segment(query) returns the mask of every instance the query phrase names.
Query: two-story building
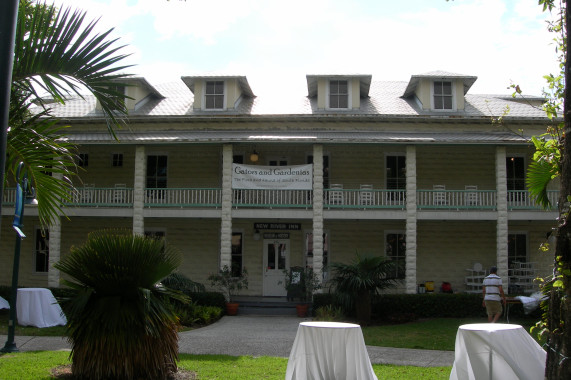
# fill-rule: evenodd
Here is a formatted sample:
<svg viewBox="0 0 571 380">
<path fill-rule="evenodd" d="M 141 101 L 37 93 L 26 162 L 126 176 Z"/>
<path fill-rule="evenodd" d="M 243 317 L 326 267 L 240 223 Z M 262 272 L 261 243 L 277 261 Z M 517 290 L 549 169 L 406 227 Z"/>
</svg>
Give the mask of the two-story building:
<svg viewBox="0 0 571 380">
<path fill-rule="evenodd" d="M 532 291 L 531 277 L 551 274 L 552 256 L 538 250 L 554 224 L 557 212 L 540 210 L 525 189 L 525 172 L 533 151 L 528 137 L 545 132 L 548 121 L 540 107 L 542 98 L 530 98 L 529 102 L 503 95 L 471 95 L 469 91 L 477 77 L 440 72 L 412 76 L 409 81 L 376 82 L 371 75 L 307 75 L 307 94 L 300 94 L 298 103 L 280 98 L 279 80 L 275 80 L 276 101 L 255 96 L 245 76 L 183 76 L 180 82 L 153 86 L 143 78 L 130 78 L 124 87 L 129 111 L 128 126 L 117 131 L 118 142 L 109 134 L 99 106 L 92 97 L 71 99 L 63 106 L 54 106 L 53 114 L 69 126 L 68 139 L 79 146 L 79 174 L 73 180 L 77 189 L 73 202 L 64 205 L 65 214 L 42 235 L 35 209 L 27 207 L 19 283 L 26 286 L 59 286 L 60 275 L 52 266 L 74 246 L 82 244 L 90 231 L 105 228 L 130 228 L 134 233 L 164 236 L 167 242 L 181 250 L 184 258 L 180 271 L 194 280 L 206 283 L 207 276 L 225 265 L 248 269 L 250 286 L 245 295 L 281 296 L 286 293 L 279 283 L 285 268 L 309 265 L 326 280 L 329 276 L 328 263 L 353 260 L 355 254 L 384 256 L 402 263 L 400 292 L 413 293 L 425 281 L 450 282 L 455 291 L 477 291 L 482 274 L 476 271 L 496 264 L 505 281 L 510 274 L 510 291 L 520 293 Z M 12 189 L 5 190 L 0 253 L 0 283 L 9 285 L 13 250 L 10 205 Z M 549 194 L 555 205 L 558 193 L 556 186 Z"/>
</svg>

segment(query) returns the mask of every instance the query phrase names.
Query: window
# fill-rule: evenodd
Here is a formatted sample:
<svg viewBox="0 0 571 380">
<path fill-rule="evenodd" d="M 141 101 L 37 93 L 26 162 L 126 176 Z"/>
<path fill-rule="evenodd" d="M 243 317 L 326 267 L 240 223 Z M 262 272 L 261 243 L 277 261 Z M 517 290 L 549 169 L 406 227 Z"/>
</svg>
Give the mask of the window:
<svg viewBox="0 0 571 380">
<path fill-rule="evenodd" d="M 206 81 L 205 98 L 205 109 L 224 109 L 224 81 Z"/>
<path fill-rule="evenodd" d="M 125 104 L 126 86 L 122 84 L 118 84 L 109 87 L 109 90 L 113 92 L 114 93 L 110 95 L 113 96 L 113 108 L 116 110 L 120 110 L 124 108 Z"/>
<path fill-rule="evenodd" d="M 402 155 L 390 155 L 386 157 L 386 185 L 387 189 L 393 190 L 395 189 L 402 190 L 406 189 L 406 156 Z"/>
<path fill-rule="evenodd" d="M 524 233 L 513 233 L 508 235 L 508 268 L 514 268 L 513 262 L 527 263 L 527 235 Z"/>
<path fill-rule="evenodd" d="M 147 173 L 146 177 L 147 197 L 148 201 L 153 202 L 165 199 L 166 197 L 165 191 L 160 189 L 167 188 L 167 155 L 149 155 L 147 158 Z"/>
<path fill-rule="evenodd" d="M 307 232 L 305 235 L 305 259 L 306 267 L 311 268 L 313 267 L 313 233 Z M 327 279 L 327 272 L 328 274 L 327 266 L 329 261 L 328 246 L 328 234 L 324 232 L 323 237 L 323 258 L 322 262 L 323 268 L 322 270 L 324 279 Z"/>
<path fill-rule="evenodd" d="M 331 80 L 329 83 L 329 108 L 346 109 L 349 107 L 349 95 L 348 80 Z"/>
<path fill-rule="evenodd" d="M 446 81 L 435 81 L 433 85 L 433 97 L 434 101 L 433 108 L 437 110 L 453 110 L 453 105 L 452 82 Z"/>
<path fill-rule="evenodd" d="M 243 235 L 241 232 L 232 232 L 231 251 L 231 261 L 232 275 L 235 277 L 239 277 L 242 275 L 243 261 L 242 249 Z"/>
<path fill-rule="evenodd" d="M 270 158 L 268 161 L 268 165 L 271 166 L 287 166 L 288 164 L 288 159 L 284 157 L 280 158 Z"/>
<path fill-rule="evenodd" d="M 507 190 L 525 190 L 525 166 L 523 157 L 516 157 L 512 156 L 506 158 Z"/>
<path fill-rule="evenodd" d="M 394 233 L 386 233 L 386 246 L 385 255 L 394 262 L 395 262 L 396 266 L 394 274 L 397 278 L 401 279 L 405 278 L 405 270 L 406 248 L 406 235 L 403 233 L 396 232 Z"/>
<path fill-rule="evenodd" d="M 112 157 L 112 166 L 115 167 L 122 167 L 123 165 L 123 154 L 121 153 L 114 153 Z"/>
<path fill-rule="evenodd" d="M 47 273 L 49 268 L 49 232 L 40 228 L 36 228 L 35 235 L 35 271 L 38 273 Z"/>
<path fill-rule="evenodd" d="M 89 161 L 89 157 L 88 153 L 79 153 L 78 156 L 78 160 L 77 165 L 80 167 L 88 167 Z"/>
<path fill-rule="evenodd" d="M 323 159 L 323 186 L 325 189 L 329 188 L 330 179 L 329 178 L 329 156 L 324 154 Z M 313 164 L 313 155 L 308 155 L 307 158 L 307 163 L 309 164 Z"/>
</svg>

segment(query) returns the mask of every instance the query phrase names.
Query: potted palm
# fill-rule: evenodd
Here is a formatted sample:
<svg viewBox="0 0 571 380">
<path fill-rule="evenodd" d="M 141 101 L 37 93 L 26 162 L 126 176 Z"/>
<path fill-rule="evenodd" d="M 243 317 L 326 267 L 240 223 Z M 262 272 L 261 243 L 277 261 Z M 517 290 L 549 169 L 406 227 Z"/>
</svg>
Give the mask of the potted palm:
<svg viewBox="0 0 571 380">
<path fill-rule="evenodd" d="M 236 271 L 232 271 L 226 264 L 218 273 L 212 274 L 208 277 L 208 279 L 213 287 L 217 288 L 224 296 L 226 300 L 226 311 L 227 315 L 237 315 L 239 305 L 237 302 L 233 302 L 233 297 L 243 289 L 248 289 L 248 276 L 246 268 L 244 268 L 240 271 L 238 271 L 239 276 L 235 275 Z"/>
<path fill-rule="evenodd" d="M 296 309 L 298 317 L 303 317 L 307 316 L 309 306 L 312 301 L 314 291 L 321 288 L 321 283 L 312 268 L 293 267 L 288 270 L 284 270 L 284 280 L 282 283 L 287 292 L 288 301 L 298 298 L 300 302 L 296 305 Z"/>
</svg>

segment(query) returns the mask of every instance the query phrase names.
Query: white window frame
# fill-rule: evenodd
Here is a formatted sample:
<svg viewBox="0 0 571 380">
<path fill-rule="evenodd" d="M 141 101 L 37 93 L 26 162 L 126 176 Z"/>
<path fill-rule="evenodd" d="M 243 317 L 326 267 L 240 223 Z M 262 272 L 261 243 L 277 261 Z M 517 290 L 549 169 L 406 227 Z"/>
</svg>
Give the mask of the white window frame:
<svg viewBox="0 0 571 380">
<path fill-rule="evenodd" d="M 242 235 L 241 242 L 241 264 L 240 273 L 244 273 L 243 272 L 245 265 L 245 251 L 246 237 L 246 233 L 244 229 L 233 229 L 232 231 L 232 235 L 236 234 L 240 234 Z M 232 257 L 234 256 L 231 251 L 231 264 L 232 262 Z M 231 243 L 231 248 L 232 246 L 232 241 Z"/>
<path fill-rule="evenodd" d="M 431 110 L 438 112 L 452 112 L 457 110 L 456 93 L 455 89 L 456 87 L 456 82 L 453 80 L 442 79 L 432 80 L 430 88 L 431 92 L 430 96 L 431 106 Z M 451 99 L 452 101 L 451 108 L 441 109 L 436 109 L 434 100 L 435 92 L 435 86 L 436 82 L 449 82 L 451 85 Z"/>
<path fill-rule="evenodd" d="M 387 152 L 386 154 L 385 152 L 384 162 L 384 166 L 385 174 L 384 172 L 385 189 L 389 190 L 388 181 L 389 177 L 388 177 L 386 172 L 388 163 L 388 157 L 393 157 L 391 156 L 400 157 L 404 157 L 405 159 L 405 171 L 406 169 L 406 161 L 407 157 L 405 152 Z M 405 187 L 402 189 L 398 189 L 401 190 L 406 190 L 406 172 L 404 178 L 405 183 Z M 396 177 L 399 178 L 401 177 Z"/>
<path fill-rule="evenodd" d="M 388 256 L 387 253 L 388 235 L 393 234 L 404 235 L 405 239 L 405 245 L 406 243 L 406 230 L 385 230 L 384 233 L 384 248 L 385 246 L 384 253 L 385 257 L 386 257 L 392 260 L 399 256 Z M 402 258 L 406 261 L 406 250 L 405 248 L 404 257 Z M 403 277 L 401 278 L 406 278 L 406 269 L 405 267 L 404 272 L 405 272 Z"/>
<path fill-rule="evenodd" d="M 352 90 L 351 81 L 347 78 L 331 78 L 326 81 L 326 109 L 331 110 L 348 110 L 352 108 Z M 347 81 L 347 108 L 335 107 L 331 107 L 330 102 L 330 97 L 331 93 L 330 84 L 333 81 Z"/>
<path fill-rule="evenodd" d="M 286 161 L 286 164 L 284 165 L 275 165 L 278 166 L 287 166 L 291 165 L 290 161 L 290 157 L 286 156 L 269 156 L 266 161 L 267 162 L 267 166 L 270 166 L 270 162 L 273 161 L 275 161 L 279 163 L 282 161 Z"/>
<path fill-rule="evenodd" d="M 203 97 L 202 108 L 203 110 L 212 111 L 225 111 L 227 108 L 227 81 L 218 79 L 212 79 L 210 80 L 204 80 L 203 85 Z M 207 96 L 216 95 L 220 95 L 218 94 L 207 94 L 207 84 L 210 82 L 222 82 L 223 84 L 223 103 L 222 108 L 209 108 L 206 106 L 207 102 Z"/>
<path fill-rule="evenodd" d="M 125 156 L 123 152 L 113 152 L 111 155 L 111 166 L 115 168 L 120 168 L 124 166 L 124 156 Z M 115 157 L 116 155 L 121 157 L 121 164 L 119 165 L 115 165 Z"/>
</svg>

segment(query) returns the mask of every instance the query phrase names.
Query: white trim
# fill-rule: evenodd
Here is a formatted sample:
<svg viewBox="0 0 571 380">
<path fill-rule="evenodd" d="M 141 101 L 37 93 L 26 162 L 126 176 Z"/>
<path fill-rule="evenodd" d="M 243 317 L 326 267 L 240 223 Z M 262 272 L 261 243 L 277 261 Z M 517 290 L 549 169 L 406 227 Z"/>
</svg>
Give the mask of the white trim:
<svg viewBox="0 0 571 380">
<path fill-rule="evenodd" d="M 352 109 L 352 82 L 350 78 L 327 78 L 326 82 L 325 91 L 326 92 L 325 97 L 325 108 L 328 110 L 348 110 Z M 330 107 L 330 81 L 347 81 L 347 108 Z"/>
<path fill-rule="evenodd" d="M 218 112 L 227 110 L 227 102 L 228 94 L 227 81 L 223 79 L 208 78 L 210 79 L 204 79 L 203 82 L 202 106 L 201 109 L 205 111 L 209 111 Z M 207 96 L 206 91 L 208 81 L 209 82 L 223 82 L 223 104 L 222 108 L 206 108 L 206 97 Z M 213 93 L 208 95 L 214 95 Z"/>
<path fill-rule="evenodd" d="M 431 110 L 437 112 L 453 112 L 457 111 L 456 88 L 457 84 L 455 80 L 443 78 L 438 78 L 440 79 L 435 79 L 431 80 L 430 85 L 430 102 Z M 435 109 L 434 100 L 434 88 L 435 82 L 450 82 L 451 86 L 452 108 L 450 109 Z"/>
</svg>

